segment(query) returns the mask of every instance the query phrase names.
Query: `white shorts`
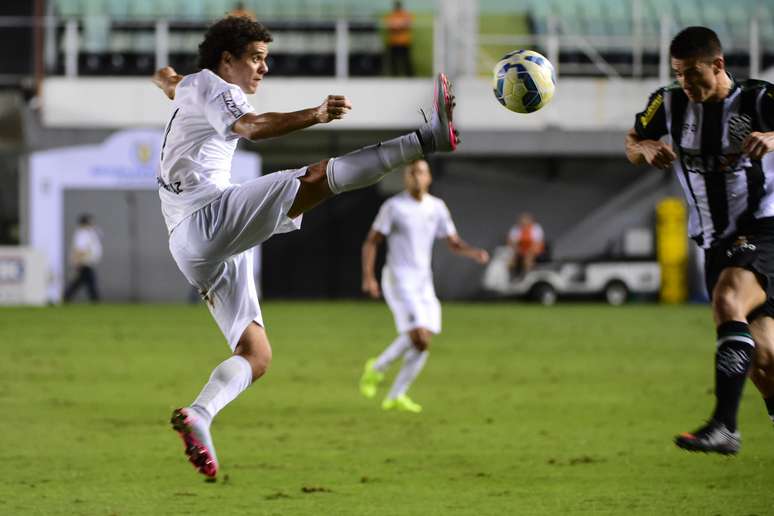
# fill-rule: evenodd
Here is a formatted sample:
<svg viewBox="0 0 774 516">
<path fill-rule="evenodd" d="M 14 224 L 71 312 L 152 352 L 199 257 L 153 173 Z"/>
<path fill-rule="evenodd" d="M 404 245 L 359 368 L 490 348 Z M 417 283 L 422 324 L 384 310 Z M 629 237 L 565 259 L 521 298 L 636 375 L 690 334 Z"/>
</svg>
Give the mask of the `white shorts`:
<svg viewBox="0 0 774 516">
<path fill-rule="evenodd" d="M 171 232 L 169 244 L 172 256 L 189 283 L 198 289 L 233 351 L 247 326 L 254 321 L 263 326 L 254 277 L 254 247 L 276 234 L 300 229 L 302 216 L 291 220 L 287 215 L 300 186 L 299 177 L 305 174 L 306 168 L 273 173 L 240 185 L 235 185 L 225 190 L 219 198 L 186 218 Z"/>
<path fill-rule="evenodd" d="M 385 266 L 382 271 L 382 293 L 393 314 L 397 330 L 401 334 L 420 327 L 437 334 L 441 332 L 441 310 L 440 303 L 434 291 L 431 272 L 420 274 L 395 271 Z"/>
</svg>

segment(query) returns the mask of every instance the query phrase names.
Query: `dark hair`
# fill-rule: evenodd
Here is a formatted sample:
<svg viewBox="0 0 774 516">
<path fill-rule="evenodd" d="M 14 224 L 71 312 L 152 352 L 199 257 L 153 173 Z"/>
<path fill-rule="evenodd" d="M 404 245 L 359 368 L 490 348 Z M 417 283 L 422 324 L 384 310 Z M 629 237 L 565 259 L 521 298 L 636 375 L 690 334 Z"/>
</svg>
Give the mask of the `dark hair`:
<svg viewBox="0 0 774 516">
<path fill-rule="evenodd" d="M 672 41 L 670 47 L 670 54 L 673 58 L 680 59 L 701 59 L 714 58 L 722 55 L 722 47 L 719 39 L 716 33 L 712 30 L 706 27 L 700 26 L 692 26 L 684 29 L 677 34 Z"/>
<path fill-rule="evenodd" d="M 91 224 L 93 219 L 91 214 L 85 213 L 78 215 L 78 224 L 81 225 L 89 225 Z"/>
<path fill-rule="evenodd" d="M 201 44 L 198 49 L 198 65 L 200 69 L 209 69 L 216 72 L 223 53 L 227 51 L 236 57 L 240 57 L 249 43 L 257 41 L 269 43 L 274 40 L 267 28 L 262 24 L 245 17 L 227 17 L 218 21 L 209 27 Z"/>
</svg>

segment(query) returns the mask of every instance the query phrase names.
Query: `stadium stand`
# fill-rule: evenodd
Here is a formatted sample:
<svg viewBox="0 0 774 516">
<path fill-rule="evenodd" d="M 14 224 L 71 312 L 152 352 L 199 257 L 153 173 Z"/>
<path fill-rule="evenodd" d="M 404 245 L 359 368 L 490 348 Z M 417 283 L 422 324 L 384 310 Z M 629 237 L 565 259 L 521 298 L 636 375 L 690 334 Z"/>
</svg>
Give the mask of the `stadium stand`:
<svg viewBox="0 0 774 516">
<path fill-rule="evenodd" d="M 646 76 L 656 76 L 662 15 L 669 19 L 672 27 L 703 24 L 715 29 L 727 46 L 727 57 L 732 70 L 749 67 L 750 15 L 754 13 L 758 23 L 763 68 L 774 64 L 774 31 L 771 12 L 758 0 L 737 0 L 734 9 L 727 9 L 724 0 L 480 0 L 479 5 L 480 52 L 490 58 L 482 60 L 488 65 L 500 52 L 502 45 L 486 43 L 486 39 L 517 37 L 516 41 L 535 41 L 534 48 L 543 49 L 549 36 L 556 36 L 560 46 L 559 59 L 565 75 L 603 75 L 611 69 L 622 76 L 637 73 Z M 77 20 L 79 32 L 79 75 L 145 75 L 153 68 L 156 44 L 156 24 L 160 19 L 168 22 L 169 63 L 184 72 L 194 70 L 196 45 L 208 23 L 233 9 L 237 3 L 229 0 L 136 0 L 132 2 L 117 0 L 56 0 L 53 4 L 59 27 L 60 51 L 54 73 L 64 73 L 63 37 L 65 20 Z M 274 74 L 280 76 L 333 76 L 336 72 L 336 21 L 348 20 L 349 52 L 349 76 L 373 76 L 382 74 L 384 32 L 380 19 L 390 9 L 391 1 L 358 2 L 353 0 L 247 0 L 241 4 L 268 24 L 276 35 L 271 64 Z M 432 0 L 416 0 L 405 3 L 417 16 L 417 32 L 428 33 L 416 39 L 423 53 L 432 54 L 432 27 L 435 4 Z M 640 44 L 643 67 L 638 70 L 634 63 L 635 47 Z M 599 67 L 599 59 L 610 65 L 610 69 Z M 426 75 L 431 71 L 428 63 L 421 72 Z M 479 71 L 483 73 L 489 66 L 480 66 Z"/>
</svg>

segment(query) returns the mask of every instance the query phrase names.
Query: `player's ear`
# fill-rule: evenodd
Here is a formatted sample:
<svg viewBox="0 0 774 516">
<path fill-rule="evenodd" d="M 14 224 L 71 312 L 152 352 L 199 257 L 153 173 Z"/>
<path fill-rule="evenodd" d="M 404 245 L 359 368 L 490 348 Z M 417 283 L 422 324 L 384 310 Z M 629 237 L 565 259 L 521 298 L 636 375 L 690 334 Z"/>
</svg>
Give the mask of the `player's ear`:
<svg viewBox="0 0 774 516">
<path fill-rule="evenodd" d="M 716 73 L 720 73 L 725 71 L 725 65 L 724 58 L 721 54 L 721 56 L 718 56 L 713 59 L 712 64 Z"/>
<path fill-rule="evenodd" d="M 223 51 L 221 55 L 221 63 L 225 65 L 231 65 L 233 60 L 233 55 L 228 51 Z"/>
</svg>

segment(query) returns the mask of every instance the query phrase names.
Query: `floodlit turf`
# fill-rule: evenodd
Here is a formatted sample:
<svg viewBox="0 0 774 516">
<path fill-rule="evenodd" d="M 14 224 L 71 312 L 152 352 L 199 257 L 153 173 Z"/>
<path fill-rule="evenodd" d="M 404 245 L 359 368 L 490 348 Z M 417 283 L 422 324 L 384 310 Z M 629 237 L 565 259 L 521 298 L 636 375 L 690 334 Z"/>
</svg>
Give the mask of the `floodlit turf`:
<svg viewBox="0 0 774 516">
<path fill-rule="evenodd" d="M 204 308 L 183 306 L 88 306 L 0 310 L 0 514 L 169 515 L 173 514 L 426 515 L 596 514 L 761 515 L 774 513 L 774 432 L 755 389 L 748 382 L 741 417 L 744 450 L 735 458 L 689 454 L 672 446 L 673 433 L 693 429 L 708 415 L 711 405 L 713 334 L 708 307 L 633 306 L 621 308 L 574 304 L 551 308 L 506 304 L 445 304 L 445 332 L 436 340 L 428 365 L 411 394 L 426 410 L 420 415 L 381 412 L 378 400 L 361 399 L 356 386 L 362 363 L 393 339 L 392 320 L 381 303 L 266 303 L 263 310 L 275 352 L 270 374 L 223 411 L 212 428 L 223 470 L 218 484 L 206 484 L 184 459 L 180 440 L 167 426 L 172 408 L 190 401 L 228 349 Z"/>
</svg>

